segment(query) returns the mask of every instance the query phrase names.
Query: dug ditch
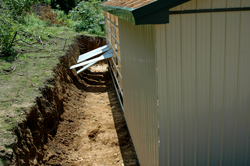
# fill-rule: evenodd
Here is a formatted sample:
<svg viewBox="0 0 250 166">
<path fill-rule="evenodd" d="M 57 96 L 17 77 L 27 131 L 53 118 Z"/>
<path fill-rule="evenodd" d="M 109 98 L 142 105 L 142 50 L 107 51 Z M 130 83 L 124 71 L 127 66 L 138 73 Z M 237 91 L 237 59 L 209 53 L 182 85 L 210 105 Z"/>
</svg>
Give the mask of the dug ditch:
<svg viewBox="0 0 250 166">
<path fill-rule="evenodd" d="M 97 64 L 78 76 L 75 71 L 68 68 L 75 63 L 79 55 L 105 44 L 104 38 L 98 38 L 83 36 L 76 37 L 75 43 L 70 46 L 65 56 L 60 58 L 60 63 L 54 68 L 55 76 L 53 80 L 49 80 L 47 85 L 41 90 L 42 96 L 37 98 L 36 103 L 29 112 L 26 120 L 19 124 L 15 131 L 17 136 L 17 140 L 13 147 L 14 157 L 13 161 L 15 165 L 63 165 L 104 166 L 114 165 L 135 166 L 139 165 L 137 160 L 135 151 L 119 104 L 107 66 L 104 62 Z"/>
</svg>

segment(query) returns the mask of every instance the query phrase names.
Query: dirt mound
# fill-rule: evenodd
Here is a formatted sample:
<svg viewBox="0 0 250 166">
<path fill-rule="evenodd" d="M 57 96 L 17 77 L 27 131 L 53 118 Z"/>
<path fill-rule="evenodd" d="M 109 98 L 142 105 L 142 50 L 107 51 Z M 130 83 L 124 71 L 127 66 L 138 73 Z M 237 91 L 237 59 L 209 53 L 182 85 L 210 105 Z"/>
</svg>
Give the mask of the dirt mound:
<svg viewBox="0 0 250 166">
<path fill-rule="evenodd" d="M 19 124 L 15 131 L 18 140 L 13 149 L 14 153 L 15 165 L 110 165 L 117 165 L 134 166 L 139 165 L 136 156 L 130 136 L 118 101 L 115 92 L 106 64 L 98 64 L 78 76 L 75 70 L 70 70 L 69 67 L 77 62 L 78 55 L 87 52 L 105 44 L 104 38 L 96 38 L 84 36 L 80 36 L 76 38 L 76 43 L 70 46 L 65 56 L 60 58 L 60 63 L 54 68 L 55 76 L 53 80 L 49 80 L 47 85 L 41 91 L 42 95 L 36 99 L 36 104 L 31 109 L 26 111 L 28 115 L 26 120 Z"/>
<path fill-rule="evenodd" d="M 75 43 L 70 46 L 66 54 L 60 58 L 60 63 L 56 66 L 54 70 L 55 74 L 55 78 L 52 80 L 48 80 L 48 84 L 41 90 L 42 95 L 36 99 L 36 105 L 31 108 L 31 110 L 27 110 L 27 119 L 20 124 L 18 126 L 15 131 L 17 138 L 17 142 L 14 146 L 13 150 L 14 152 L 16 165 L 35 165 L 43 159 L 44 155 L 44 149 L 45 145 L 51 137 L 52 138 L 56 133 L 58 124 L 63 120 L 60 116 L 67 109 L 66 104 L 68 100 L 73 98 L 76 99 L 81 98 L 82 94 L 76 93 L 72 89 L 75 82 L 81 82 L 80 78 L 77 77 L 75 70 L 69 70 L 69 67 L 74 64 L 75 64 L 80 53 L 86 52 L 105 44 L 105 40 L 102 38 L 97 38 L 84 36 L 80 36 L 76 38 Z M 81 88 L 84 90 L 84 87 Z"/>
</svg>

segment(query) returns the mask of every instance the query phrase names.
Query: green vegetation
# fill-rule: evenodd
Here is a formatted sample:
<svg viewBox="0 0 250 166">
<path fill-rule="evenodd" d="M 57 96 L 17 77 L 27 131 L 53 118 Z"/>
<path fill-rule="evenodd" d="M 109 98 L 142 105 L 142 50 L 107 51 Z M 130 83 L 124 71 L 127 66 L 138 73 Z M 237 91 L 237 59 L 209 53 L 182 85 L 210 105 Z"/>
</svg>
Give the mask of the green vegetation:
<svg viewBox="0 0 250 166">
<path fill-rule="evenodd" d="M 12 57 L 12 60 L 19 52 L 14 48 L 16 44 L 15 40 L 21 40 L 25 42 L 29 42 L 32 40 L 38 40 L 39 37 L 45 39 L 50 36 L 50 32 L 54 35 L 53 28 L 55 32 L 59 28 L 66 27 L 72 31 L 101 36 L 105 35 L 104 29 L 104 25 L 98 24 L 104 20 L 103 11 L 96 6 L 102 1 L 98 0 L 81 1 L 79 4 L 77 0 L 47 0 L 46 3 L 55 6 L 55 3 L 58 9 L 51 9 L 50 5 L 41 4 L 33 5 L 43 0 L 0 0 L 0 57 Z"/>
<path fill-rule="evenodd" d="M 31 5 L 32 5 L 38 2 L 37 0 L 0 0 L 0 6 L 1 4 L 0 13 L 0 37 L 1 53 L 5 56 L 9 56 L 17 54 L 17 52 L 13 49 L 14 43 L 13 43 L 16 37 L 18 32 L 19 32 L 21 27 L 20 24 L 23 20 L 26 14 L 30 9 Z"/>
<path fill-rule="evenodd" d="M 104 18 L 102 10 L 97 7 L 98 4 L 102 2 L 101 1 L 95 0 L 91 0 L 87 1 L 83 1 L 78 4 L 74 9 L 70 11 L 71 16 L 72 14 L 72 20 L 74 21 L 74 25 L 73 27 L 76 32 L 86 31 L 91 34 L 95 34 L 99 35 L 104 36 L 104 29 L 105 29 L 104 25 L 101 25 L 98 23 L 104 20 Z"/>
<path fill-rule="evenodd" d="M 104 26 L 99 24 L 104 18 L 101 10 L 97 8 L 98 0 L 83 1 L 76 5 L 68 4 L 67 9 L 59 4 L 56 5 L 58 9 L 52 9 L 51 6 L 38 3 L 44 0 L 0 0 L 0 93 L 0 147 L 4 146 L 9 147 L 13 142 L 13 129 L 26 115 L 29 111 L 31 106 L 34 105 L 35 98 L 40 95 L 40 88 L 44 87 L 44 83 L 49 79 L 53 77 L 53 72 L 52 70 L 59 61 L 58 58 L 65 53 L 68 46 L 72 41 L 75 36 L 83 33 L 93 35 L 104 36 Z M 47 5 L 58 1 L 46 0 Z M 1 158 L 0 165 L 4 162 Z"/>
<path fill-rule="evenodd" d="M 31 6 L 39 2 L 39 0 L 0 0 L 1 7 L 1 11 L 3 11 L 5 12 L 0 14 L 10 17 L 11 17 L 15 20 L 22 20 L 23 16 L 29 11 Z"/>
</svg>

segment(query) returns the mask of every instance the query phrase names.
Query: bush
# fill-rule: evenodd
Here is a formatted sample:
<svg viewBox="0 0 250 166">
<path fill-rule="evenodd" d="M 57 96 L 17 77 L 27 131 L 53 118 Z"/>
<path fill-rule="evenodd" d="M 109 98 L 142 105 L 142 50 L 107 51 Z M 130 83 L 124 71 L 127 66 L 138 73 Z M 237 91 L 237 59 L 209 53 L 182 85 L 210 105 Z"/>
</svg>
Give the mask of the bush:
<svg viewBox="0 0 250 166">
<path fill-rule="evenodd" d="M 86 31 L 91 34 L 95 34 L 98 35 L 103 36 L 105 35 L 104 31 L 105 29 L 104 25 L 101 25 L 98 23 L 104 21 L 104 18 L 103 11 L 96 6 L 100 3 L 102 2 L 98 0 L 90 0 L 88 1 L 83 1 L 81 2 L 72 10 L 70 12 L 72 20 L 75 21 L 74 25 L 73 27 L 76 32 L 85 31 Z"/>
<path fill-rule="evenodd" d="M 55 13 L 57 13 L 57 17 L 58 21 L 63 23 L 65 25 L 70 28 L 72 28 L 74 24 L 74 22 L 71 18 L 71 14 L 69 14 L 67 15 L 64 11 L 60 10 L 54 10 Z"/>
<path fill-rule="evenodd" d="M 1 56 L 5 56 L 6 57 L 17 54 L 16 53 L 16 52 L 13 48 L 14 44 L 13 41 L 16 36 L 16 35 L 20 28 L 20 26 L 18 22 L 8 15 L 6 14 L 2 14 L 1 12 L 0 19 L 0 38 L 1 52 Z"/>
<path fill-rule="evenodd" d="M 0 2 L 2 9 L 0 10 L 4 10 L 8 11 L 8 12 L 14 20 L 22 20 L 22 18 L 27 11 L 29 11 L 32 5 L 42 0 L 0 0 Z"/>
<path fill-rule="evenodd" d="M 26 12 L 30 10 L 31 5 L 39 1 L 37 0 L 0 0 L 0 37 L 1 55 L 6 56 L 4 57 L 13 56 L 17 53 L 16 52 L 13 48 L 14 44 L 14 40 L 17 34 L 20 30 L 20 23 L 23 22 L 24 16 Z"/>
<path fill-rule="evenodd" d="M 15 26 L 17 25 L 14 21 L 14 20 L 7 18 L 0 18 L 0 38 L 1 52 L 1 56 L 6 56 L 4 57 L 15 55 L 16 53 L 16 52 L 13 48 L 14 44 L 13 42 L 17 34 L 19 27 Z"/>
</svg>

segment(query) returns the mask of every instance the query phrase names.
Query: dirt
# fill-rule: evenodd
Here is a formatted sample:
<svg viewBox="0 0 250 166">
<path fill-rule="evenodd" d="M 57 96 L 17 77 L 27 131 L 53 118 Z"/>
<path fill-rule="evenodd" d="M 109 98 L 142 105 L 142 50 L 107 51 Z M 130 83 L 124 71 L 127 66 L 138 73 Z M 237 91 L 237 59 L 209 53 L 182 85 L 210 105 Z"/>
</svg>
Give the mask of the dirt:
<svg viewBox="0 0 250 166">
<path fill-rule="evenodd" d="M 106 64 L 100 64 L 91 68 L 91 70 L 81 75 L 82 79 L 89 83 L 84 91 L 73 86 L 69 88 L 74 92 L 69 97 L 65 108 L 66 110 L 61 116 L 63 120 L 58 126 L 57 133 L 54 138 L 47 145 L 46 156 L 43 161 L 43 165 L 75 165 L 98 166 L 119 165 L 134 166 L 138 165 L 136 156 L 126 124 L 124 120 L 122 111 L 119 104 L 108 69 Z"/>
<path fill-rule="evenodd" d="M 4 165 L 5 160 L 11 160 L 11 150 L 16 141 L 14 131 L 15 127 L 26 118 L 26 115 L 32 110 L 37 110 L 32 106 L 37 105 L 36 97 L 38 96 L 42 97 L 41 92 L 39 89 L 45 86 L 53 86 L 51 80 L 49 84 L 45 83 L 46 80 L 54 77 L 53 68 L 59 63 L 59 59 L 66 51 L 68 47 L 72 42 L 75 36 L 80 34 L 70 31 L 67 27 L 62 27 L 51 36 L 43 40 L 43 46 L 38 42 L 26 47 L 23 42 L 18 39 L 15 43 L 15 49 L 20 51 L 19 57 L 0 57 L 0 165 Z M 24 36 L 25 40 L 30 38 L 29 42 L 33 43 L 32 36 Z M 8 69 L 15 70 L 12 72 L 5 72 L 10 70 Z M 47 27 L 54 29 L 57 27 Z"/>
<path fill-rule="evenodd" d="M 75 70 L 70 70 L 69 67 L 75 63 L 79 55 L 105 44 L 104 38 L 97 38 L 81 36 L 76 39 L 76 44 L 70 46 L 65 56 L 60 58 L 60 62 L 54 70 L 55 74 L 54 79 L 49 80 L 46 86 L 41 89 L 41 96 L 37 97 L 36 104 L 29 109 L 25 110 L 27 115 L 26 120 L 19 124 L 15 131 L 17 138 L 16 142 L 13 146 L 14 155 L 13 160 L 14 165 L 87 165 L 100 165 L 104 166 L 113 165 L 136 166 L 139 165 L 137 160 L 135 151 L 117 98 L 109 72 L 105 63 L 98 64 L 92 67 L 81 74 L 77 75 Z M 5 165 L 12 165 L 8 160 Z"/>
</svg>

